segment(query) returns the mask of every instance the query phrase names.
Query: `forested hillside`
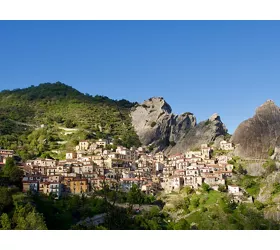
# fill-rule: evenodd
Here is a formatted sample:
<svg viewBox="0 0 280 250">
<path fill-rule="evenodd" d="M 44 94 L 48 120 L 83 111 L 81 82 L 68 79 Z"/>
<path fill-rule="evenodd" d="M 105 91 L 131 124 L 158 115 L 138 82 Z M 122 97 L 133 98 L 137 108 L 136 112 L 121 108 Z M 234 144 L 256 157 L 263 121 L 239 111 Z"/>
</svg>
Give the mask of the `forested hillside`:
<svg viewBox="0 0 280 250">
<path fill-rule="evenodd" d="M 68 148 L 72 148 L 80 139 L 96 139 L 110 137 L 114 139 L 116 143 L 129 147 L 134 145 L 139 146 L 140 142 L 131 124 L 130 109 L 137 103 L 132 103 L 126 100 L 115 101 L 103 96 L 91 96 L 87 94 L 83 94 L 71 87 L 58 82 L 56 83 L 45 83 L 35 87 L 33 86 L 25 89 L 7 90 L 0 92 L 0 147 L 16 150 L 23 158 L 42 156 L 55 156 L 59 157 L 59 154 Z"/>
</svg>

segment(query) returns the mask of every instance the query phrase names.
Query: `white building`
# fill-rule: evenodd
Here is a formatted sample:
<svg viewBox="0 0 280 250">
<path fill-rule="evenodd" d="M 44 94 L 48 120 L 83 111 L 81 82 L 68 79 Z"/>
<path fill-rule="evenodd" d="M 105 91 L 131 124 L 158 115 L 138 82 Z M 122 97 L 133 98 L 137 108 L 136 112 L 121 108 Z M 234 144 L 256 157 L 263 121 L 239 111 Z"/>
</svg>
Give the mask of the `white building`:
<svg viewBox="0 0 280 250">
<path fill-rule="evenodd" d="M 240 190 L 239 186 L 233 185 L 228 185 L 228 192 L 234 194 L 241 192 L 240 191 Z"/>
<path fill-rule="evenodd" d="M 234 148 L 232 144 L 232 143 L 224 141 L 221 141 L 220 144 L 220 149 L 223 150 L 234 150 Z"/>
</svg>

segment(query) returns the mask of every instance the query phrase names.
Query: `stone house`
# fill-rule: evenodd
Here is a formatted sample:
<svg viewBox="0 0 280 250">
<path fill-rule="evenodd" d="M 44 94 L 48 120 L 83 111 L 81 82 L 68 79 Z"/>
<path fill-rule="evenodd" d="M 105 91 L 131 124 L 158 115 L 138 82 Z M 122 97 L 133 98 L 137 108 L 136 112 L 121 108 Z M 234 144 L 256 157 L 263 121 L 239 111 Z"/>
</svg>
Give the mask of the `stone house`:
<svg viewBox="0 0 280 250">
<path fill-rule="evenodd" d="M 66 152 L 66 157 L 67 161 L 69 159 L 76 159 L 77 157 L 77 153 L 75 152 L 69 152 L 67 154 Z"/>
<path fill-rule="evenodd" d="M 203 147 L 205 148 L 201 148 L 202 155 L 200 156 L 204 159 L 210 159 L 211 148 L 209 147 Z"/>
<path fill-rule="evenodd" d="M 56 167 L 57 163 L 57 161 L 56 160 L 48 159 L 41 159 L 39 158 L 33 161 L 35 162 L 33 163 L 35 166 L 48 167 Z"/>
<path fill-rule="evenodd" d="M 223 150 L 234 150 L 234 148 L 232 144 L 232 143 L 224 141 L 221 141 L 220 144 L 220 149 Z"/>
<path fill-rule="evenodd" d="M 50 175 L 52 176 L 48 176 L 48 182 L 56 182 L 56 183 L 60 182 L 61 178 L 61 176 L 59 175 Z"/>
<path fill-rule="evenodd" d="M 14 156 L 14 152 L 13 150 L 9 150 L 1 149 L 0 147 L 0 164 L 2 165 L 6 163 L 6 159 L 8 158 L 12 158 Z"/>
<path fill-rule="evenodd" d="M 161 182 L 161 186 L 165 191 L 166 192 L 177 191 L 183 186 L 184 182 L 183 177 L 175 176 L 174 175 L 167 178 L 164 178 L 162 184 Z"/>
<path fill-rule="evenodd" d="M 230 161 L 232 158 L 225 155 L 220 155 L 222 156 L 217 156 L 216 158 L 219 164 L 227 164 L 229 159 Z"/>
<path fill-rule="evenodd" d="M 133 185 L 134 184 L 135 184 L 140 187 L 141 187 L 143 183 L 143 179 L 141 178 L 121 178 L 120 180 L 121 186 L 123 191 L 129 191 Z"/>
<path fill-rule="evenodd" d="M 204 167 L 199 169 L 201 174 L 208 173 L 210 173 L 210 169 L 208 167 Z"/>
<path fill-rule="evenodd" d="M 184 181 L 183 185 L 186 186 L 190 186 L 194 188 L 198 188 L 197 187 L 202 185 L 202 177 L 200 176 L 185 176 L 184 179 Z"/>
<path fill-rule="evenodd" d="M 77 145 L 76 150 L 87 151 L 88 150 L 90 145 L 89 141 L 85 140 L 81 141 L 80 140 L 78 147 Z"/>
<path fill-rule="evenodd" d="M 156 160 L 156 161 L 161 162 L 163 162 L 165 158 L 163 152 L 158 152 L 160 153 L 156 153 L 154 157 Z"/>
<path fill-rule="evenodd" d="M 188 176 L 199 176 L 200 174 L 199 169 L 195 166 L 188 166 L 187 168 L 186 166 L 185 175 Z"/>
<path fill-rule="evenodd" d="M 241 192 L 240 191 L 240 190 L 239 186 L 235 185 L 228 185 L 228 192 L 234 194 Z"/>
<path fill-rule="evenodd" d="M 86 193 L 88 190 L 88 182 L 86 178 L 77 178 L 70 180 L 70 183 L 69 188 L 70 186 L 70 192 L 73 194 L 79 194 Z"/>
<path fill-rule="evenodd" d="M 62 184 L 58 182 L 52 182 L 50 183 L 49 184 L 49 194 L 55 194 L 57 198 L 60 198 L 62 193 Z"/>
<path fill-rule="evenodd" d="M 103 139 L 98 139 L 100 140 L 96 141 L 96 145 L 99 147 L 106 148 L 107 142 L 107 140 Z"/>
<path fill-rule="evenodd" d="M 225 180 L 223 179 L 221 179 L 216 176 L 213 176 L 209 175 L 204 177 L 204 182 L 209 185 L 211 186 L 216 185 L 221 185 L 219 184 L 225 185 Z"/>
<path fill-rule="evenodd" d="M 50 195 L 52 193 L 56 195 L 59 199 L 61 197 L 62 189 L 62 184 L 58 182 L 53 182 L 43 181 L 45 182 L 40 182 L 39 187 L 39 192 L 41 192 L 47 195 Z"/>
<path fill-rule="evenodd" d="M 47 173 L 45 173 L 49 176 L 51 175 L 55 175 L 59 172 L 58 171 L 56 167 L 48 167 L 47 169 Z"/>
<path fill-rule="evenodd" d="M 33 191 L 34 192 L 38 192 L 39 190 L 39 182 L 35 180 L 34 181 L 30 180 L 25 180 L 27 181 L 22 181 L 23 187 L 23 192 Z"/>
<path fill-rule="evenodd" d="M 160 162 L 156 162 L 155 164 L 155 168 L 156 172 L 160 172 L 164 170 L 162 169 L 166 166 Z"/>
<path fill-rule="evenodd" d="M 84 172 L 89 173 L 93 173 L 94 169 L 94 166 L 92 164 L 86 165 L 83 164 L 82 167 L 82 173 L 86 173 Z"/>
</svg>

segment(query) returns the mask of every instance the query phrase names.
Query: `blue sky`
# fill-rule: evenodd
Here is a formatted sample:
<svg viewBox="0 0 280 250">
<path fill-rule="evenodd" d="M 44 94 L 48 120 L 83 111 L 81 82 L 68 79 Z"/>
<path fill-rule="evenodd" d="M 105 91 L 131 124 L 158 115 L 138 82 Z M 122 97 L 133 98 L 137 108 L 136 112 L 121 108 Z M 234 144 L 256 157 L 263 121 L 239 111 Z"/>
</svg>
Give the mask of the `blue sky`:
<svg viewBox="0 0 280 250">
<path fill-rule="evenodd" d="M 256 108 L 268 99 L 273 99 L 279 106 L 280 88 L 280 21 L 274 21 L 0 21 L 0 90 L 7 89 L 23 88 L 45 82 L 54 82 L 59 81 L 72 86 L 84 93 L 104 95 L 114 99 L 124 99 L 141 102 L 153 96 L 163 96 L 171 106 L 174 113 L 178 114 L 188 111 L 194 113 L 199 121 L 205 120 L 216 112 L 220 114 L 222 120 L 232 134 L 240 122 L 252 116 Z"/>
</svg>

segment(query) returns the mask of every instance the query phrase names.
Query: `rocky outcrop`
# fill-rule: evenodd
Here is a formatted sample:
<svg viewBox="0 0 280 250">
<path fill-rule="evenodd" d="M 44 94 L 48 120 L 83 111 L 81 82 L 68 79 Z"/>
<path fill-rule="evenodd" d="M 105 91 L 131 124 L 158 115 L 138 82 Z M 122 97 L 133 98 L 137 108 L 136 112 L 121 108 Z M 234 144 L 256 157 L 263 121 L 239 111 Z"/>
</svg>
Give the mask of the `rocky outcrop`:
<svg viewBox="0 0 280 250">
<path fill-rule="evenodd" d="M 265 168 L 261 165 L 263 165 L 263 162 L 248 162 L 246 165 L 246 170 L 248 175 L 253 176 L 263 176 L 265 172 Z"/>
<path fill-rule="evenodd" d="M 269 201 L 270 199 L 274 202 L 279 203 L 280 201 L 280 194 L 278 193 L 272 196 L 272 193 L 274 189 L 274 184 L 280 182 L 280 173 L 278 172 L 274 172 L 266 176 L 262 181 L 261 179 L 260 187 L 260 191 L 257 197 L 257 200 L 264 203 Z"/>
<path fill-rule="evenodd" d="M 200 148 L 201 144 L 215 142 L 223 140 L 227 132 L 227 130 L 225 126 L 222 122 L 219 115 L 218 114 L 214 114 L 207 120 L 199 123 L 198 125 L 194 126 L 187 131 L 185 131 L 185 134 L 179 138 L 179 139 L 174 147 L 170 147 L 165 150 L 170 154 L 181 153 L 182 153 L 186 151 L 186 150 L 190 150 L 196 148 Z"/>
<path fill-rule="evenodd" d="M 132 123 L 136 132 L 138 135 L 140 140 L 143 145 L 153 145 L 155 151 L 164 150 L 166 154 L 185 152 L 185 151 L 194 147 L 200 147 L 200 144 L 213 142 L 219 138 L 222 139 L 225 134 L 226 134 L 227 130 L 223 123 L 222 123 L 218 114 L 215 114 L 206 121 L 202 122 L 197 125 L 195 116 L 189 112 L 179 115 L 172 114 L 172 110 L 169 104 L 161 97 L 154 97 L 135 107 L 131 110 Z"/>
<path fill-rule="evenodd" d="M 255 110 L 256 112 L 253 118 L 248 119 L 240 124 L 232 136 L 231 140 L 236 146 L 235 154 L 239 156 L 245 158 L 267 158 L 269 149 L 274 148 L 280 145 L 280 110 L 278 106 L 276 106 L 274 102 L 269 100 Z"/>
</svg>

